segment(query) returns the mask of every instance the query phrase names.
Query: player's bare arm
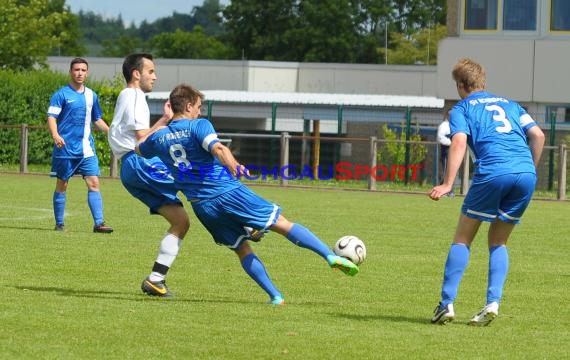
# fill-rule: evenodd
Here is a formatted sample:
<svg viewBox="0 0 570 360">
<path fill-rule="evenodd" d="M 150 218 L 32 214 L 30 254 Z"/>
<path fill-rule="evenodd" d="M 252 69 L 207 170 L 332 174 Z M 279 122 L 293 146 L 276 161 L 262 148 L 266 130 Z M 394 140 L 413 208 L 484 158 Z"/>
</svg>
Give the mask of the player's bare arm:
<svg viewBox="0 0 570 360">
<path fill-rule="evenodd" d="M 467 135 L 463 133 L 456 133 L 452 139 L 448 157 L 448 164 L 443 184 L 434 187 L 429 195 L 432 200 L 438 200 L 443 196 L 452 190 L 454 180 L 461 165 L 467 148 Z"/>
<path fill-rule="evenodd" d="M 57 121 L 56 117 L 48 116 L 47 120 L 48 126 L 48 128 L 56 146 L 61 149 L 65 144 L 65 140 L 60 136 L 58 131 L 57 128 Z"/>
<path fill-rule="evenodd" d="M 102 119 L 98 119 L 95 123 L 96 127 L 100 130 L 106 133 L 108 133 L 109 129 L 109 127 L 106 122 Z"/>
<path fill-rule="evenodd" d="M 158 119 L 152 127 L 148 129 L 140 130 L 135 130 L 135 136 L 138 142 L 140 143 L 146 140 L 150 135 L 159 130 L 167 126 L 172 119 L 173 113 L 169 101 L 166 101 L 163 107 L 163 114 L 160 119 Z"/>
<path fill-rule="evenodd" d="M 528 141 L 535 167 L 537 167 L 543 150 L 545 139 L 544 133 L 542 131 L 539 126 L 534 126 L 528 130 L 526 134 L 528 139 Z"/>
<path fill-rule="evenodd" d="M 212 155 L 216 157 L 222 164 L 228 168 L 233 176 L 237 176 L 238 174 L 242 174 L 248 176 L 250 175 L 248 170 L 240 164 L 237 161 L 231 152 L 229 148 L 217 141 L 212 147 L 211 151 Z"/>
</svg>

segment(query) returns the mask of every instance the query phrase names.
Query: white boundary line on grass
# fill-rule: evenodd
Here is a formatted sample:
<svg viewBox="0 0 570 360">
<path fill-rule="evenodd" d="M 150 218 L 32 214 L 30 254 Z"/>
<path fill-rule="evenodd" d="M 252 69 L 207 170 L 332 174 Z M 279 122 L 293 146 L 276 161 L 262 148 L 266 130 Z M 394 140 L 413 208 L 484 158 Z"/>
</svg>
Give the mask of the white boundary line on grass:
<svg viewBox="0 0 570 360">
<path fill-rule="evenodd" d="M 23 210 L 27 212 L 35 212 L 40 214 L 34 215 L 30 215 L 15 217 L 10 217 L 0 216 L 0 221 L 9 221 L 32 220 L 41 220 L 49 218 L 53 216 L 53 209 L 26 207 L 6 205 L 0 205 L 0 215 L 2 209 L 10 209 Z M 66 210 L 66 215 L 69 215 L 67 211 Z"/>
</svg>

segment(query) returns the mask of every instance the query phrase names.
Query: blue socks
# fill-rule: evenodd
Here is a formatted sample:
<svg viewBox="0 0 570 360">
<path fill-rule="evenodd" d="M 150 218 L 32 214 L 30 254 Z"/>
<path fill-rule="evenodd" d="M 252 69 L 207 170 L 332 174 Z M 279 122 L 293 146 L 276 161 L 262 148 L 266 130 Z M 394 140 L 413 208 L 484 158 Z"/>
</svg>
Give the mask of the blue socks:
<svg viewBox="0 0 570 360">
<path fill-rule="evenodd" d="M 273 284 L 269 277 L 263 264 L 260 260 L 254 253 L 249 253 L 241 262 L 242 266 L 245 271 L 272 299 L 276 297 L 282 297 L 282 295 Z"/>
<path fill-rule="evenodd" d="M 311 250 L 327 260 L 327 255 L 332 255 L 333 253 L 331 249 L 315 235 L 309 230 L 303 226 L 299 224 L 293 224 L 292 228 L 287 235 L 286 238 L 294 244 L 301 247 Z"/>
<path fill-rule="evenodd" d="M 60 225 L 64 224 L 64 216 L 66 201 L 66 193 L 54 192 L 53 197 L 53 207 L 56 224 Z"/>
<path fill-rule="evenodd" d="M 452 244 L 449 251 L 444 271 L 444 277 L 441 294 L 442 298 L 441 304 L 444 306 L 454 302 L 457 295 L 459 285 L 469 260 L 470 248 L 463 244 Z"/>
<path fill-rule="evenodd" d="M 462 244 L 453 244 L 450 248 L 445 266 L 442 290 L 442 305 L 445 306 L 455 300 L 460 282 L 468 263 L 469 257 L 469 248 Z M 494 302 L 500 303 L 501 298 L 508 271 L 509 263 L 508 251 L 506 246 L 501 245 L 493 247 L 489 249 L 489 265 L 488 276 L 487 299 L 487 304 Z"/>
<path fill-rule="evenodd" d="M 94 221 L 95 225 L 99 225 L 104 222 L 103 211 L 103 206 L 101 193 L 97 191 L 88 191 L 88 204 L 92 214 Z"/>
<path fill-rule="evenodd" d="M 508 252 L 506 246 L 497 246 L 489 249 L 489 268 L 488 277 L 487 300 L 487 304 L 494 302 L 500 302 L 504 285 L 506 280 L 509 264 Z"/>
</svg>

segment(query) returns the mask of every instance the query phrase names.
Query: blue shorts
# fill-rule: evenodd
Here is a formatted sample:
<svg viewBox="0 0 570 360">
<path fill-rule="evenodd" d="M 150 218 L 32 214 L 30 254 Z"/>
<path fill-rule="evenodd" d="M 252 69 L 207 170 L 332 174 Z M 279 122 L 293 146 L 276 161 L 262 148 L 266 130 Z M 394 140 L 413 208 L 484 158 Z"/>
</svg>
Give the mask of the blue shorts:
<svg viewBox="0 0 570 360">
<path fill-rule="evenodd" d="M 238 248 L 241 243 L 249 237 L 243 226 L 247 226 L 257 230 L 266 230 L 277 221 L 281 210 L 279 206 L 264 199 L 245 186 L 241 186 L 237 188 L 222 194 L 212 199 L 207 199 L 191 202 L 194 211 L 198 219 L 210 233 L 217 244 L 226 246 L 232 249 Z"/>
<path fill-rule="evenodd" d="M 50 174 L 51 177 L 56 177 L 64 181 L 68 181 L 73 175 L 79 174 L 83 176 L 100 176 L 99 162 L 97 156 L 92 156 L 84 158 L 52 158 L 52 166 Z"/>
<path fill-rule="evenodd" d="M 492 222 L 497 218 L 504 222 L 518 224 L 530 201 L 536 185 L 537 178 L 534 173 L 519 173 L 515 174 L 506 174 L 484 181 L 477 181 L 475 177 L 465 199 L 462 208 L 462 213 L 469 217 L 483 221 Z"/>
<path fill-rule="evenodd" d="M 130 152 L 122 157 L 121 162 L 120 177 L 123 184 L 130 194 L 145 204 L 150 210 L 150 214 L 157 214 L 157 210 L 164 205 L 169 204 L 178 204 L 182 206 L 182 203 L 177 196 L 177 191 L 172 177 L 161 172 L 161 169 L 166 169 L 166 167 L 158 158 L 146 159 L 132 152 Z"/>
</svg>

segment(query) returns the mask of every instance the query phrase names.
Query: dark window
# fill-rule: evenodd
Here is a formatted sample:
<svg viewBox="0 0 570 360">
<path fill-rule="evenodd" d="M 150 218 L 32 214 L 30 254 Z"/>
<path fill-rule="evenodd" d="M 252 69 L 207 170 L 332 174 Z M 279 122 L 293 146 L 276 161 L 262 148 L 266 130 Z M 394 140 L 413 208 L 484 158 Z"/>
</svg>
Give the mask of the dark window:
<svg viewBox="0 0 570 360">
<path fill-rule="evenodd" d="M 464 28 L 467 30 L 497 30 L 497 0 L 465 0 L 465 24 Z"/>
<path fill-rule="evenodd" d="M 570 31 L 570 0 L 552 0 L 551 5 L 551 22 L 550 29 L 553 31 Z"/>
<path fill-rule="evenodd" d="M 537 4 L 537 0 L 504 0 L 503 15 L 503 30 L 525 30 L 536 31 Z"/>
</svg>

